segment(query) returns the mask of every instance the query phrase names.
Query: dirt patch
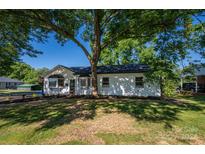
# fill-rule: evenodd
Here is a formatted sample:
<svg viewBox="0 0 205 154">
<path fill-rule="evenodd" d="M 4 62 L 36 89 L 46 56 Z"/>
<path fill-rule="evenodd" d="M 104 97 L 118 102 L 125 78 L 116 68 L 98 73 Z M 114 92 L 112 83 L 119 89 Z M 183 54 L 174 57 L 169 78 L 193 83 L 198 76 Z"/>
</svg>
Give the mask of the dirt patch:
<svg viewBox="0 0 205 154">
<path fill-rule="evenodd" d="M 156 143 L 158 145 L 168 145 L 170 144 L 166 141 L 163 140 Z"/>
<path fill-rule="evenodd" d="M 86 120 L 78 119 L 67 125 L 62 126 L 58 129 L 64 131 L 59 132 L 59 133 L 56 137 L 56 138 L 49 141 L 46 143 L 53 144 L 60 144 L 68 142 L 74 140 L 78 140 L 86 142 L 92 144 L 105 144 L 103 140 L 95 135 L 98 133 L 106 133 L 125 134 L 129 133 L 135 134 L 139 133 L 137 129 L 134 127 L 135 119 L 134 119 L 128 115 L 124 114 L 114 113 L 110 114 L 109 114 L 98 116 L 92 120 Z"/>
<path fill-rule="evenodd" d="M 204 139 L 202 139 L 198 137 L 194 137 L 193 139 L 192 137 L 191 144 L 198 145 L 204 145 L 205 143 Z"/>
<path fill-rule="evenodd" d="M 90 125 L 89 130 L 93 131 L 102 132 L 111 133 L 122 134 L 131 133 L 129 132 L 137 133 L 136 129 L 133 126 L 135 119 L 131 118 L 129 115 L 116 113 L 111 113 L 113 114 L 108 114 L 99 118 L 94 121 L 90 121 L 88 124 Z"/>
</svg>

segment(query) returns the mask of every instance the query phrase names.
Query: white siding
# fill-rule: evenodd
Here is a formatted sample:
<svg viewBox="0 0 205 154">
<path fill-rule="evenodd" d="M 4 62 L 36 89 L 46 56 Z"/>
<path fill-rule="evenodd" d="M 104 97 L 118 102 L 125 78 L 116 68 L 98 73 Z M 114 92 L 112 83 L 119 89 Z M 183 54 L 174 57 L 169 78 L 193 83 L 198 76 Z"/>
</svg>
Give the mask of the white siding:
<svg viewBox="0 0 205 154">
<path fill-rule="evenodd" d="M 6 89 L 6 82 L 0 82 L 0 89 Z"/>
<path fill-rule="evenodd" d="M 80 84 L 80 79 L 86 79 L 86 85 L 88 85 L 88 80 L 87 79 L 89 78 L 85 77 L 77 77 L 76 80 L 76 95 L 91 95 L 92 93 L 92 87 L 90 86 L 91 87 L 85 86 L 87 87 L 81 87 Z"/>
<path fill-rule="evenodd" d="M 144 86 L 143 88 L 137 87 L 135 87 L 135 77 L 140 77 L 144 75 L 141 73 L 125 73 L 123 74 L 99 74 L 98 76 L 98 80 L 99 94 L 104 95 L 108 95 L 127 96 L 160 96 L 160 89 L 159 84 L 149 82 L 145 80 Z M 109 77 L 109 87 L 102 87 L 102 78 L 105 77 Z"/>
<path fill-rule="evenodd" d="M 100 95 L 107 95 L 128 96 L 159 96 L 161 95 L 160 90 L 160 86 L 156 82 L 154 83 L 149 82 L 145 79 L 144 87 L 140 88 L 135 86 L 135 77 L 142 77 L 144 73 L 123 73 L 119 74 L 98 74 L 98 90 Z M 80 86 L 79 79 L 82 77 L 75 76 L 74 77 L 73 72 L 70 71 L 65 69 L 58 69 L 47 75 L 44 79 L 44 90 L 45 94 L 50 95 L 65 94 L 69 94 L 70 91 L 69 86 L 70 88 L 70 83 L 69 83 L 71 79 L 75 79 L 75 94 L 78 95 L 88 95 L 92 94 L 92 87 L 84 87 L 84 88 Z M 49 78 L 47 77 L 54 74 L 60 74 L 64 76 L 65 80 L 64 85 L 68 84 L 68 87 L 64 86 L 62 89 L 57 87 L 55 88 L 49 88 Z M 109 87 L 102 87 L 102 78 L 105 77 L 109 77 Z"/>
<path fill-rule="evenodd" d="M 44 92 L 46 95 L 50 95 L 65 94 L 69 94 L 70 90 L 69 88 L 71 87 L 69 87 L 70 83 L 69 84 L 70 80 L 70 79 L 74 79 L 76 77 L 72 74 L 74 73 L 70 71 L 62 68 L 63 69 L 58 69 L 47 75 L 44 79 Z M 65 78 L 64 82 L 64 86 L 63 88 L 57 88 L 59 87 L 54 88 L 50 88 L 49 85 L 49 80 L 53 80 L 52 79 L 47 78 L 51 75 L 55 74 L 59 74 L 63 75 L 64 79 Z M 68 85 L 69 86 L 65 86 L 67 83 Z"/>
</svg>

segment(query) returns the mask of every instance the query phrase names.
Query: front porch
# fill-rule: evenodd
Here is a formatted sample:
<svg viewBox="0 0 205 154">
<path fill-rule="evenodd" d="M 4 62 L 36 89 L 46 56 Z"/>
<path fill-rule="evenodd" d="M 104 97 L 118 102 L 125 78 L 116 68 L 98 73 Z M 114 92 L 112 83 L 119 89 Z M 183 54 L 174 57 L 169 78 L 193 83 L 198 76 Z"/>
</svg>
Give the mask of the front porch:
<svg viewBox="0 0 205 154">
<path fill-rule="evenodd" d="M 47 92 L 44 94 L 49 95 L 90 95 L 92 92 L 92 88 L 91 77 L 89 76 L 77 76 L 67 77 L 62 74 L 55 74 L 50 76 L 46 79 L 48 80 L 44 82 L 44 90 Z"/>
</svg>

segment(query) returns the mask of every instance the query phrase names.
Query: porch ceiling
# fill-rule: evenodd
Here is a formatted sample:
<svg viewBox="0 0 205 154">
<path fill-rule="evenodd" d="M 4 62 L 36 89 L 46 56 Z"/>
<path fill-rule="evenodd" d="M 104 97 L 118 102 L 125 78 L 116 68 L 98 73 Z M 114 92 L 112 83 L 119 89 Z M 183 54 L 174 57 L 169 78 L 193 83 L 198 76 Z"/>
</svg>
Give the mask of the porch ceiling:
<svg viewBox="0 0 205 154">
<path fill-rule="evenodd" d="M 48 77 L 49 78 L 63 78 L 64 79 L 63 75 L 59 74 L 55 74 Z"/>
</svg>

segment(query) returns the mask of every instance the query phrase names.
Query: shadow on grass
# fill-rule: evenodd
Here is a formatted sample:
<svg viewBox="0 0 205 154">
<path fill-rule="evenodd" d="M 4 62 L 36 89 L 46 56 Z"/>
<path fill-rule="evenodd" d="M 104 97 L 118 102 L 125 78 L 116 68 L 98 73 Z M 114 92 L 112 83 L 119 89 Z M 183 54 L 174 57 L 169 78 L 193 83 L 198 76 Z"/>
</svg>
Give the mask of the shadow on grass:
<svg viewBox="0 0 205 154">
<path fill-rule="evenodd" d="M 126 113 L 130 115 L 138 120 L 143 120 L 155 122 L 164 122 L 166 128 L 172 128 L 171 121 L 178 120 L 178 113 L 189 110 L 194 111 L 200 111 L 204 109 L 201 104 L 180 102 L 179 101 L 171 100 L 164 101 L 160 100 L 151 100 L 129 99 L 102 99 L 97 100 L 93 99 L 62 99 L 58 98 L 60 99 L 47 100 L 40 102 L 19 104 L 14 106 L 9 106 L 0 108 L 0 119 L 8 121 L 8 122 L 1 125 L 0 124 L 0 128 L 15 124 L 22 124 L 26 125 L 30 124 L 34 122 L 42 122 L 41 127 L 37 130 L 44 130 L 52 128 L 55 128 L 64 124 L 68 124 L 76 119 L 84 119 L 82 120 L 93 119 L 96 115 L 96 109 L 100 108 L 109 113 L 116 112 L 121 112 Z"/>
<path fill-rule="evenodd" d="M 103 108 L 108 112 L 112 112 L 113 109 L 117 109 L 118 112 L 128 113 L 130 115 L 134 117 L 138 120 L 143 120 L 155 122 L 160 122 L 164 121 L 167 127 L 171 127 L 171 126 L 168 121 L 178 120 L 178 113 L 184 111 L 190 110 L 195 111 L 199 111 L 203 110 L 203 107 L 199 104 L 194 104 L 177 101 L 173 101 L 169 100 L 168 101 L 156 100 L 132 100 L 126 101 L 121 100 L 117 102 L 110 102 L 97 104 L 98 106 Z"/>
<path fill-rule="evenodd" d="M 195 96 L 181 96 L 181 98 L 182 98 L 194 101 L 198 102 L 203 105 L 205 105 L 205 95 L 197 95 Z"/>
<path fill-rule="evenodd" d="M 52 101 L 44 101 L 39 103 L 37 102 L 34 104 L 19 104 L 14 106 L 10 106 L 2 108 L 0 108 L 0 119 L 9 121 L 6 123 L 2 125 L 0 125 L 0 128 L 15 124 L 22 124 L 27 125 L 35 122 L 39 122 L 43 121 L 41 125 L 42 127 L 39 129 L 46 129 L 53 128 L 69 123 L 74 120 L 80 118 L 85 120 L 94 118 L 96 113 L 95 112 L 95 108 L 96 107 L 91 104 L 87 103 L 80 103 L 79 104 L 77 100 L 55 99 Z"/>
</svg>

